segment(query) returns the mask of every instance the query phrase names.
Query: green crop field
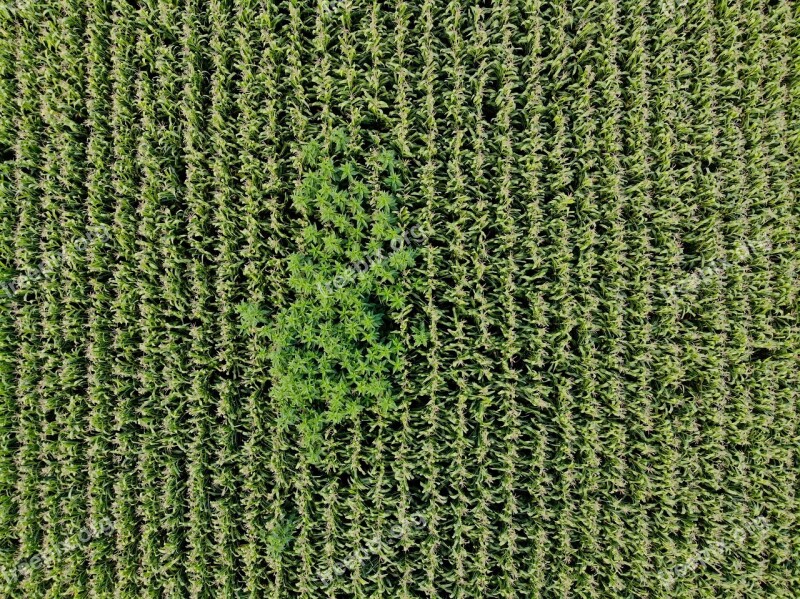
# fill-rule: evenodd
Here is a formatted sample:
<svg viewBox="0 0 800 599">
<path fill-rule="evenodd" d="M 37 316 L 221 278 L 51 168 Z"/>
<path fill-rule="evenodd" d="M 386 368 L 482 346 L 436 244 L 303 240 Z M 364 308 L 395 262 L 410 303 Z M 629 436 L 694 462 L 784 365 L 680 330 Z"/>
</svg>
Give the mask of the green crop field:
<svg viewBox="0 0 800 599">
<path fill-rule="evenodd" d="M 800 592 L 800 0 L 5 0 L 0 7 L 0 598 L 197 598 L 790 598 Z"/>
</svg>

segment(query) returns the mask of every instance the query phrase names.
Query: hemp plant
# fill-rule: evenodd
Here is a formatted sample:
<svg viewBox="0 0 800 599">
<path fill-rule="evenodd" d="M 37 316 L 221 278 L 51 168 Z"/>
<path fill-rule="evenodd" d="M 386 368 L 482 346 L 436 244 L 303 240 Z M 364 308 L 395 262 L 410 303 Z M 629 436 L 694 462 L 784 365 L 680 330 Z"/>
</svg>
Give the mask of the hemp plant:
<svg viewBox="0 0 800 599">
<path fill-rule="evenodd" d="M 382 182 L 365 182 L 358 164 L 345 158 L 325 157 L 318 161 L 318 168 L 306 174 L 292 201 L 304 224 L 299 249 L 288 257 L 289 288 L 294 296 L 287 306 L 278 312 L 268 328 L 271 363 L 272 392 L 280 407 L 279 426 L 297 431 L 299 443 L 312 463 L 318 460 L 325 431 L 370 409 L 386 416 L 395 403 L 394 373 L 400 369 L 400 339 L 383 309 L 399 302 L 397 273 L 414 258 L 410 248 L 397 249 L 375 261 L 353 283 L 341 288 L 324 284 L 346 273 L 352 263 L 364 263 L 366 255 L 382 257 L 387 244 L 401 236 L 393 211 L 396 204 L 392 189 L 398 184 L 399 173 L 393 156 L 381 161 L 386 176 Z M 311 160 L 316 152 L 312 149 L 306 159 Z"/>
</svg>

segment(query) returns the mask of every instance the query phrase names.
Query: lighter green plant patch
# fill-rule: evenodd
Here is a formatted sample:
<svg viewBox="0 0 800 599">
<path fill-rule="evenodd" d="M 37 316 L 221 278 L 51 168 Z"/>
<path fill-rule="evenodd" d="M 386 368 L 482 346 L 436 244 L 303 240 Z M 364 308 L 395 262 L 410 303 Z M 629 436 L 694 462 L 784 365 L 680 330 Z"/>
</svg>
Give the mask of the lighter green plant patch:
<svg viewBox="0 0 800 599">
<path fill-rule="evenodd" d="M 398 272 L 414 259 L 411 248 L 388 248 L 392 241 L 403 237 L 393 215 L 396 201 L 393 195 L 400 178 L 391 155 L 384 162 L 387 188 L 371 189 L 365 182 L 356 163 L 343 159 L 321 159 L 318 169 L 307 174 L 293 200 L 293 206 L 309 220 L 302 237 L 303 247 L 288 257 L 289 284 L 294 296 L 290 304 L 277 313 L 267 332 L 271 347 L 272 394 L 280 406 L 280 427 L 297 431 L 299 443 L 313 463 L 320 457 L 321 443 L 326 428 L 356 417 L 366 409 L 386 415 L 397 401 L 393 375 L 400 367 L 400 338 L 386 317 L 385 308 L 398 300 Z M 353 272 L 351 264 L 360 265 L 358 278 L 349 277 L 347 286 L 339 284 L 347 272 Z"/>
</svg>

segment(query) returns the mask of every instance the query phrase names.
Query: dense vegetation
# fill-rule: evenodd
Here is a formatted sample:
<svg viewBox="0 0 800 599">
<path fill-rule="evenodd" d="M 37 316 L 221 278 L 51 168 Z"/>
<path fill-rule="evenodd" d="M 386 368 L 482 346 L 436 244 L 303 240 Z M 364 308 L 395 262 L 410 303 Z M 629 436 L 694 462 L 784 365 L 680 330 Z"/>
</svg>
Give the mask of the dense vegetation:
<svg viewBox="0 0 800 599">
<path fill-rule="evenodd" d="M 0 6 L 0 581 L 1 597 L 796 597 L 800 588 L 800 325 L 799 312 L 800 3 L 790 0 L 372 0 L 14 0 Z"/>
</svg>

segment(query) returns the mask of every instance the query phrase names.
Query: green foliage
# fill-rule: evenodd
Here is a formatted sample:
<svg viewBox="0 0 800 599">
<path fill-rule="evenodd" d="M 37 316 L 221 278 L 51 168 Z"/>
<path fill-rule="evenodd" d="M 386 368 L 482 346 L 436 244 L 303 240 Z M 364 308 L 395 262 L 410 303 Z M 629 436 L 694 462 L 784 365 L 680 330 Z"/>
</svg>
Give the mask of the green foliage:
<svg viewBox="0 0 800 599">
<path fill-rule="evenodd" d="M 396 390 L 393 377 L 400 367 L 400 337 L 392 330 L 384 309 L 398 297 L 398 270 L 412 260 L 412 250 L 408 247 L 391 249 L 391 242 L 402 237 L 393 209 L 395 202 L 391 192 L 381 191 L 377 194 L 375 211 L 369 211 L 369 192 L 354 162 L 322 158 L 317 169 L 307 173 L 293 199 L 293 206 L 309 219 L 301 234 L 302 250 L 287 256 L 288 284 L 293 296 L 289 304 L 277 313 L 267 329 L 267 336 L 271 344 L 272 394 L 279 406 L 279 427 L 295 427 L 312 463 L 319 460 L 323 434 L 327 426 L 356 418 L 366 408 L 385 417 L 395 404 Z M 392 156 L 387 156 L 381 164 L 388 175 L 397 177 Z M 253 307 L 247 305 L 251 320 Z M 244 322 L 246 310 L 240 309 Z"/>
<path fill-rule="evenodd" d="M 797 597 L 800 586 L 800 410 L 800 232 L 800 3 L 789 0 L 532 0 L 383 2 L 274 0 L 33 0 L 0 4 L 0 597 L 207 598 L 523 597 Z M 81 540 L 81 532 L 109 519 L 113 530 Z"/>
<path fill-rule="evenodd" d="M 248 333 L 255 333 L 259 328 L 259 326 L 266 322 L 266 314 L 255 302 L 242 302 L 236 307 L 240 320 L 240 326 L 243 332 Z"/>
<path fill-rule="evenodd" d="M 268 548 L 273 558 L 278 559 L 288 547 L 292 540 L 294 535 L 294 529 L 296 524 L 292 519 L 276 526 L 270 533 L 268 539 Z"/>
</svg>

